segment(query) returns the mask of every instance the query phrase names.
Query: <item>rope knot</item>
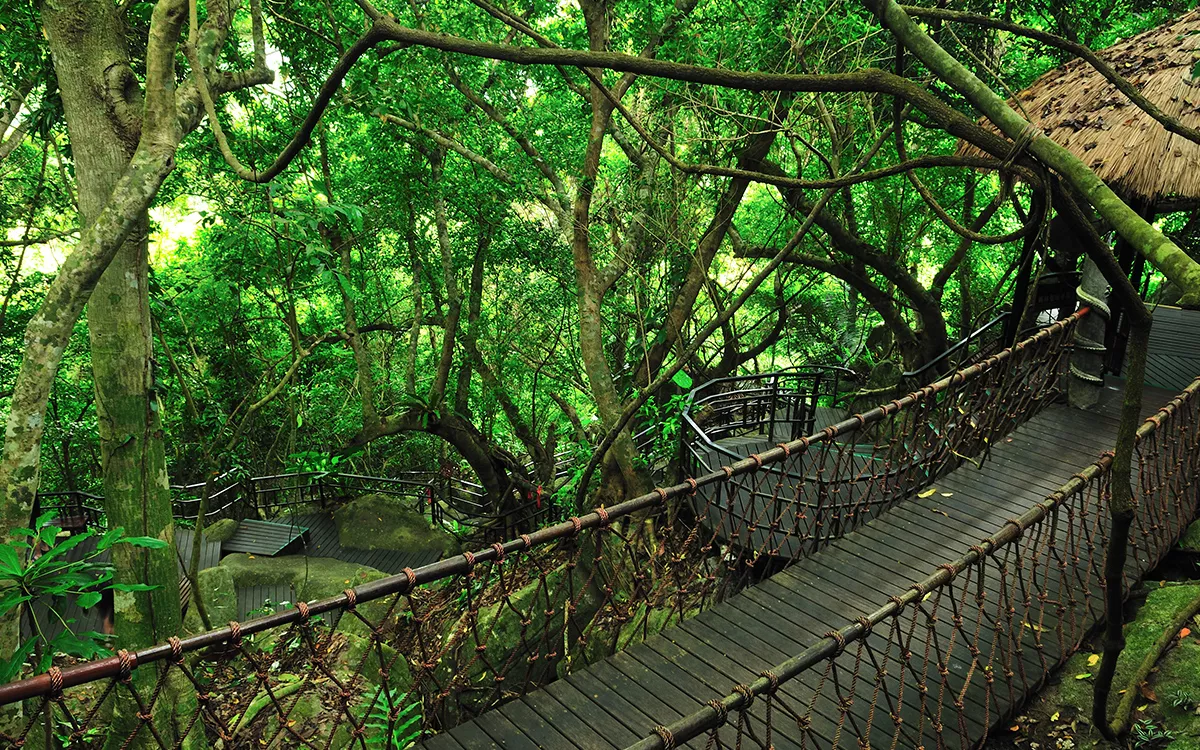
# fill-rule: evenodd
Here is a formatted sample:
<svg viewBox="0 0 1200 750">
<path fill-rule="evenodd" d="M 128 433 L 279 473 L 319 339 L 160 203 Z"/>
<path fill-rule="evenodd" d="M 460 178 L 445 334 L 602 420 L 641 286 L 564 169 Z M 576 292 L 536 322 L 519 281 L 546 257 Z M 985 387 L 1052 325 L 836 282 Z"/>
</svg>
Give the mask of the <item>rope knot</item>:
<svg viewBox="0 0 1200 750">
<path fill-rule="evenodd" d="M 50 681 L 50 692 L 48 696 L 49 700 L 56 700 L 61 696 L 63 689 L 63 677 L 60 668 L 56 666 L 52 666 L 46 671 Z"/>
<path fill-rule="evenodd" d="M 172 636 L 167 639 L 171 650 L 171 656 L 173 663 L 180 664 L 183 662 L 184 654 L 182 643 L 179 638 L 175 636 Z"/>
<path fill-rule="evenodd" d="M 601 528 L 606 529 L 610 527 L 610 517 L 608 511 L 602 507 L 597 507 L 594 511 L 601 520 Z"/>
<path fill-rule="evenodd" d="M 495 551 L 496 557 L 495 561 L 499 563 L 503 562 L 506 553 L 503 544 L 498 542 L 493 544 L 491 548 Z"/>
<path fill-rule="evenodd" d="M 476 559 L 474 553 L 467 551 L 461 554 L 465 560 L 467 564 L 468 568 L 473 568 L 476 564 Z"/>
<path fill-rule="evenodd" d="M 126 650 L 122 649 L 117 654 L 119 666 L 119 680 L 124 683 L 129 681 L 134 664 L 134 660 L 131 654 Z"/>
<path fill-rule="evenodd" d="M 302 601 L 297 601 L 296 607 L 300 614 L 302 622 L 307 624 L 310 617 L 310 612 L 308 604 Z"/>
<path fill-rule="evenodd" d="M 667 727 L 660 725 L 653 727 L 653 732 L 663 741 L 664 750 L 674 750 L 675 746 L 675 740 L 673 735 Z"/>
<path fill-rule="evenodd" d="M 722 701 L 715 699 L 707 701 L 707 705 L 715 711 L 717 716 L 718 725 L 722 725 L 726 723 L 728 716 L 728 709 Z"/>
<path fill-rule="evenodd" d="M 693 496 L 697 493 L 698 489 L 698 482 L 693 478 L 689 477 L 683 481 L 688 485 L 690 489 L 689 494 Z"/>
<path fill-rule="evenodd" d="M 761 468 L 763 465 L 763 459 L 759 454 L 755 453 L 750 455 L 749 457 L 755 464 L 757 468 Z"/>
<path fill-rule="evenodd" d="M 577 535 L 581 532 L 582 528 L 582 522 L 580 518 L 573 515 L 569 520 L 572 525 L 573 529 L 573 534 Z"/>
<path fill-rule="evenodd" d="M 354 590 L 350 588 L 343 590 L 343 594 L 346 598 L 347 602 L 345 607 L 347 611 L 354 611 L 357 604 L 357 596 Z"/>
<path fill-rule="evenodd" d="M 738 684 L 733 687 L 734 692 L 743 698 L 743 704 L 740 710 L 745 711 L 749 710 L 755 698 L 755 694 L 750 687 L 744 684 Z"/>
<path fill-rule="evenodd" d="M 772 695 L 776 693 L 778 690 L 780 682 L 779 677 L 769 670 L 764 670 L 759 673 L 760 677 L 768 678 L 769 684 L 768 693 Z"/>
<path fill-rule="evenodd" d="M 787 443 L 779 443 L 776 447 L 780 448 L 784 453 L 785 458 L 790 457 L 791 453 L 791 449 Z"/>
<path fill-rule="evenodd" d="M 405 567 L 402 572 L 406 579 L 406 591 L 411 592 L 416 584 L 416 572 L 410 567 Z"/>
</svg>

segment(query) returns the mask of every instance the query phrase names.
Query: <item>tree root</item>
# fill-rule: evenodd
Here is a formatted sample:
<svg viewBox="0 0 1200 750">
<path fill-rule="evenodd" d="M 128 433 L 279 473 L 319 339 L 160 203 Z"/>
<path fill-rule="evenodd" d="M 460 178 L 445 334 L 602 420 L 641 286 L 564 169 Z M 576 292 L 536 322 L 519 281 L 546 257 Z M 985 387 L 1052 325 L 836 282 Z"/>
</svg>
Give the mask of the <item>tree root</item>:
<svg viewBox="0 0 1200 750">
<path fill-rule="evenodd" d="M 1138 697 L 1141 684 L 1145 682 L 1163 654 L 1170 646 L 1179 632 L 1191 618 L 1200 613 L 1200 596 L 1197 596 L 1178 612 L 1169 625 L 1155 642 L 1131 678 L 1112 717 L 1110 728 L 1114 735 L 1121 736 L 1129 727 L 1129 721 L 1135 701 Z"/>
</svg>

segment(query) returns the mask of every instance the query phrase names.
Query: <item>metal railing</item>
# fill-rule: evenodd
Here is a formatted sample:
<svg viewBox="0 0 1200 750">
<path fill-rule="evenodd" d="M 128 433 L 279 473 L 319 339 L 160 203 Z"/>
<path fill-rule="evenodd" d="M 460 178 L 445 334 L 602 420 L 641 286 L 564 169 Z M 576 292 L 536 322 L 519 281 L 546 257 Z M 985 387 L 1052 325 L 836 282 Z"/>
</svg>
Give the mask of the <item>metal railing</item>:
<svg viewBox="0 0 1200 750">
<path fill-rule="evenodd" d="M 812 433 L 816 426 L 818 407 L 833 407 L 841 403 L 847 394 L 844 386 L 855 382 L 858 376 L 850 369 L 834 366 L 802 366 L 786 370 L 762 374 L 729 377 L 712 380 L 698 386 L 688 394 L 683 406 L 684 442 L 700 443 L 733 458 L 744 457 L 718 444 L 721 439 L 746 435 L 765 435 L 770 443 L 791 441 Z"/>
</svg>

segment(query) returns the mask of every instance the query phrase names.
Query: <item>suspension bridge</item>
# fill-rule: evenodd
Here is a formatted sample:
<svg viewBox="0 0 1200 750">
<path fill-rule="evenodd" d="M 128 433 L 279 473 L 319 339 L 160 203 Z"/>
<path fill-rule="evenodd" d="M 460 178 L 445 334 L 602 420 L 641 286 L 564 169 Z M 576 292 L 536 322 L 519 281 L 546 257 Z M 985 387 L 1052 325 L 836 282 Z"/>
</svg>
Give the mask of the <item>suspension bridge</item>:
<svg viewBox="0 0 1200 750">
<path fill-rule="evenodd" d="M 92 662 L 60 667 L 0 688 L 0 703 L 24 702 L 29 719 L 13 743 L 25 741 L 43 717 L 52 717 L 64 735 L 86 745 L 108 700 L 131 701 L 138 718 L 130 732 L 152 746 L 173 747 L 189 732 L 202 731 L 232 747 L 366 747 L 369 735 L 410 726 L 416 710 L 426 748 L 657 748 L 712 746 L 799 748 L 974 747 L 1019 707 L 1074 651 L 1102 619 L 1109 491 L 1120 391 L 1110 386 L 1094 411 L 1075 410 L 1061 401 L 1076 326 L 1089 312 L 1083 309 L 905 396 L 848 416 L 838 410 L 838 371 L 816 370 L 734 382 L 693 394 L 685 422 L 686 481 L 540 529 L 258 619 Z M 1200 313 L 1158 309 L 1133 470 L 1137 510 L 1123 585 L 1130 586 L 1161 559 L 1196 515 L 1200 490 L 1200 335 Z M 169 684 L 193 689 L 198 700 L 164 706 Z M 327 612 L 366 627 L 355 637 L 322 619 Z M 251 710 L 274 717 L 247 729 Z M 353 637 L 368 644 L 347 656 Z"/>
</svg>

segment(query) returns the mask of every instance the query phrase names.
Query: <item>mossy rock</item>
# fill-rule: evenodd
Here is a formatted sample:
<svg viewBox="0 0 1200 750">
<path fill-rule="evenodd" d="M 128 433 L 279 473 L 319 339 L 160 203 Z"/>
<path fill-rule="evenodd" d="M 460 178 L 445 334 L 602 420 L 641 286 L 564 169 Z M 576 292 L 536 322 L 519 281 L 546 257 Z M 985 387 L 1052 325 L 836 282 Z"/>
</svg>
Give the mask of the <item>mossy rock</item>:
<svg viewBox="0 0 1200 750">
<path fill-rule="evenodd" d="M 220 519 L 206 526 L 202 531 L 203 538 L 211 542 L 215 542 L 219 543 L 227 541 L 233 537 L 239 526 L 239 522 L 233 519 L 227 518 Z"/>
<path fill-rule="evenodd" d="M 1110 713 L 1121 700 L 1121 691 L 1126 689 L 1131 678 L 1163 632 L 1171 626 L 1176 614 L 1200 594 L 1200 584 L 1180 584 L 1152 588 L 1133 621 L 1125 625 L 1126 645 L 1119 657 L 1109 704 Z M 1087 665 L 1089 653 L 1075 654 L 1062 671 L 1062 681 L 1059 687 L 1059 699 L 1062 704 L 1077 709 L 1084 716 L 1090 716 L 1095 674 L 1099 667 Z"/>
<path fill-rule="evenodd" d="M 659 608 L 651 609 L 647 616 L 647 606 L 643 604 L 638 606 L 628 621 L 623 624 L 614 643 L 611 630 L 594 630 L 590 635 L 584 650 L 584 659 L 588 665 L 601 660 L 612 654 L 641 643 L 650 637 L 681 623 L 682 621 L 698 614 L 699 610 L 695 609 L 684 613 L 682 617 L 672 609 Z"/>
<path fill-rule="evenodd" d="M 345 590 L 386 577 L 385 573 L 372 568 L 331 558 L 297 556 L 265 557 L 239 553 L 226 556 L 218 566 L 229 570 L 237 588 L 259 585 L 290 585 L 299 601 L 309 602 L 336 596 Z M 391 598 L 386 597 L 380 600 L 359 604 L 359 611 L 367 620 L 380 625 L 384 619 L 397 618 L 407 604 L 402 600 L 390 614 Z M 352 615 L 342 615 L 337 627 L 344 632 L 365 635 L 369 629 L 362 621 Z"/>
<path fill-rule="evenodd" d="M 1184 639 L 1164 657 L 1159 664 L 1155 688 L 1165 727 L 1177 738 L 1170 746 L 1174 750 L 1200 750 L 1200 717 L 1196 713 L 1195 704 L 1188 706 L 1174 706 L 1173 701 L 1178 697 L 1200 702 L 1200 646 L 1193 638 Z"/>
<path fill-rule="evenodd" d="M 601 595 L 593 583 L 587 586 L 589 576 L 583 564 L 572 569 L 564 564 L 546 574 L 544 586 L 539 578 L 509 596 L 506 601 L 500 601 L 480 609 L 473 625 L 465 614 L 446 633 L 458 639 L 449 649 L 437 670 L 437 684 L 447 685 L 452 681 L 461 694 L 447 703 L 470 711 L 479 708 L 471 705 L 473 695 L 484 701 L 490 698 L 496 683 L 492 668 L 507 664 L 518 665 L 519 678 L 537 684 L 554 679 L 563 656 L 563 642 L 576 644 L 580 634 L 596 615 L 601 603 Z M 577 608 L 568 619 L 563 612 L 573 600 Z M 484 649 L 478 653 L 475 633 L 482 634 Z M 458 674 L 460 665 L 471 664 L 467 675 Z M 564 639 L 564 621 L 569 621 L 570 631 Z M 522 622 L 528 616 L 528 625 Z"/>
<path fill-rule="evenodd" d="M 193 590 L 193 600 L 185 614 L 183 627 L 186 634 L 196 634 L 206 631 L 195 602 L 195 597 L 202 597 L 205 611 L 214 627 L 219 627 L 238 618 L 237 595 L 233 576 L 230 570 L 219 566 L 198 571 L 197 579 L 198 586 Z"/>
<path fill-rule="evenodd" d="M 315 693 L 307 692 L 298 698 L 288 714 L 288 724 L 303 736 L 307 725 L 318 722 L 324 708 L 321 697 Z M 266 747 L 270 749 L 290 747 L 296 744 L 296 738 L 289 732 L 279 732 L 279 714 L 272 710 L 271 715 L 266 718 L 260 738 L 260 747 Z M 348 742 L 341 745 L 333 745 L 339 750 L 348 746 Z M 286 708 L 291 706 L 291 701 L 285 699 L 283 703 Z"/>
<path fill-rule="evenodd" d="M 406 552 L 435 551 L 441 556 L 451 556 L 461 552 L 460 545 L 453 535 L 431 527 L 423 515 L 410 507 L 412 502 L 381 494 L 369 494 L 352 501 L 334 512 L 334 521 L 338 531 L 340 544 L 345 548 L 371 551 L 380 549 Z"/>
<path fill-rule="evenodd" d="M 372 698 L 375 690 L 382 684 L 383 671 L 387 670 L 389 688 L 396 693 L 407 693 L 412 686 L 413 680 L 407 660 L 392 647 L 384 643 L 374 647 L 369 639 L 348 633 L 346 646 L 339 651 L 331 667 L 331 671 L 344 683 L 349 681 L 356 672 L 362 677 L 358 684 L 371 693 L 366 698 Z"/>
</svg>

